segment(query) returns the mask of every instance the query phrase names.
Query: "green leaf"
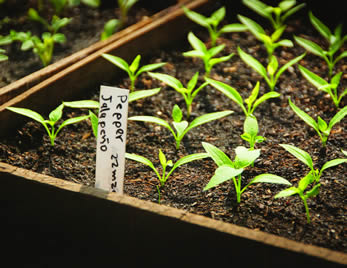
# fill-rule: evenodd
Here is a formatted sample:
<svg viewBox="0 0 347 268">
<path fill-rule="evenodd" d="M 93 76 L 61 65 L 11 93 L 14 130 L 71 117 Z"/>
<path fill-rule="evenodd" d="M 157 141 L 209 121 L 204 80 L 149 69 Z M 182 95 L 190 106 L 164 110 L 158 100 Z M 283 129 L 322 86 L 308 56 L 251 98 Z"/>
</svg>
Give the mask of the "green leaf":
<svg viewBox="0 0 347 268">
<path fill-rule="evenodd" d="M 87 119 L 89 118 L 89 115 L 84 115 L 86 116 L 81 116 L 68 119 L 63 122 L 59 127 L 56 133 L 56 134 L 64 127 L 71 124 L 74 124 Z"/>
<path fill-rule="evenodd" d="M 150 160 L 142 156 L 136 154 L 130 153 L 126 153 L 125 156 L 128 159 L 130 159 L 141 163 L 150 167 L 155 172 L 159 179 L 161 178 L 160 174 L 159 173 Z"/>
<path fill-rule="evenodd" d="M 162 89 L 160 88 L 154 88 L 156 89 L 140 90 L 139 90 L 132 92 L 129 93 L 129 102 L 133 102 L 133 101 L 144 98 L 157 94 Z"/>
<path fill-rule="evenodd" d="M 60 105 L 49 114 L 49 120 L 53 122 L 56 122 L 61 119 L 62 115 L 63 107 L 64 109 L 64 104 L 62 104 Z"/>
<path fill-rule="evenodd" d="M 104 26 L 104 29 L 101 35 L 101 40 L 105 40 L 111 36 L 117 29 L 121 24 L 120 20 L 116 19 L 112 19 L 108 21 L 107 21 Z"/>
<path fill-rule="evenodd" d="M 80 108 L 95 109 L 99 109 L 99 103 L 98 101 L 90 100 L 81 100 L 79 101 L 63 102 L 63 105 L 70 108 Z"/>
<path fill-rule="evenodd" d="M 6 109 L 16 113 L 20 114 L 24 116 L 26 116 L 38 122 L 43 123 L 44 123 L 45 120 L 41 115 L 34 111 L 26 108 L 12 107 L 6 107 Z"/>
<path fill-rule="evenodd" d="M 273 91 L 269 92 L 268 92 L 263 95 L 257 100 L 255 102 L 251 110 L 251 113 L 253 113 L 256 108 L 257 107 L 263 102 L 271 98 L 275 98 L 280 97 L 280 93 Z"/>
<path fill-rule="evenodd" d="M 307 4 L 304 3 L 302 3 L 292 8 L 285 13 L 281 18 L 282 21 L 285 21 L 287 18 L 301 9 Z"/>
<path fill-rule="evenodd" d="M 304 53 L 302 54 L 297 57 L 296 57 L 288 62 L 279 69 L 275 76 L 275 81 L 277 81 L 277 80 L 281 74 L 291 66 L 295 64 L 301 60 L 306 54 L 307 53 Z"/>
<path fill-rule="evenodd" d="M 318 184 L 316 185 L 309 191 L 304 195 L 308 198 L 313 197 L 319 194 L 320 186 L 322 185 Z"/>
<path fill-rule="evenodd" d="M 166 167 L 167 161 L 165 155 L 162 151 L 163 150 L 159 149 L 159 160 L 162 166 L 162 167 Z"/>
<path fill-rule="evenodd" d="M 81 0 L 83 3 L 91 7 L 94 7 L 95 8 L 100 6 L 100 0 Z"/>
<path fill-rule="evenodd" d="M 205 191 L 220 184 L 233 178 L 239 175 L 243 172 L 243 169 L 237 169 L 224 165 L 226 166 L 221 166 L 216 169 L 215 173 L 212 177 L 208 183 L 204 188 L 203 191 Z"/>
<path fill-rule="evenodd" d="M 183 115 L 181 110 L 177 104 L 175 104 L 172 111 L 172 117 L 175 122 L 181 122 Z"/>
<path fill-rule="evenodd" d="M 271 12 L 269 12 L 267 8 L 269 7 L 269 6 L 262 2 L 257 0 L 242 0 L 243 5 L 244 4 L 254 11 L 258 14 L 266 18 L 272 17 L 271 16 Z"/>
<path fill-rule="evenodd" d="M 270 59 L 270 61 L 267 67 L 267 71 L 270 76 L 272 77 L 274 75 L 277 70 L 278 66 L 278 62 L 276 57 L 272 55 Z"/>
<path fill-rule="evenodd" d="M 216 26 L 222 21 L 225 16 L 226 11 L 225 8 L 226 7 L 222 7 L 212 13 L 211 18 L 212 19 L 215 21 L 214 25 Z"/>
<path fill-rule="evenodd" d="M 308 153 L 301 149 L 292 145 L 286 144 L 280 144 L 281 148 L 282 147 L 294 156 L 305 164 L 312 170 L 314 169 L 313 164 L 312 158 L 311 157 Z"/>
<path fill-rule="evenodd" d="M 308 185 L 312 183 L 315 179 L 315 178 L 312 174 L 312 172 L 308 173 L 305 177 L 300 180 L 298 185 L 298 189 L 300 192 L 304 192 Z"/>
<path fill-rule="evenodd" d="M 318 125 L 315 120 L 306 113 L 300 109 L 293 103 L 292 102 L 290 98 L 288 99 L 289 103 L 289 104 L 293 111 L 304 121 L 310 126 L 316 130 L 319 134 L 319 129 Z"/>
<path fill-rule="evenodd" d="M 223 44 L 221 45 L 220 45 L 213 47 L 208 50 L 208 55 L 209 53 L 210 57 L 213 57 L 220 53 L 224 48 L 226 46 Z"/>
<path fill-rule="evenodd" d="M 252 107 L 253 102 L 257 99 L 259 92 L 259 81 L 258 81 L 252 91 L 250 96 L 246 99 L 245 98 L 245 103 L 247 104 L 249 108 Z"/>
<path fill-rule="evenodd" d="M 214 58 L 209 60 L 209 62 L 210 66 L 214 66 L 214 65 L 219 63 L 222 62 L 228 61 L 234 54 L 235 53 L 233 53 L 229 54 L 229 55 L 218 58 Z"/>
<path fill-rule="evenodd" d="M 169 129 L 170 131 L 174 133 L 174 132 L 170 125 L 164 120 L 163 119 L 151 116 L 131 116 L 133 117 L 129 117 L 128 120 L 138 121 L 142 121 L 150 123 L 154 123 L 165 127 Z"/>
<path fill-rule="evenodd" d="M 245 120 L 244 123 L 244 132 L 249 134 L 253 137 L 257 135 L 259 130 L 258 125 L 258 123 L 256 117 L 252 115 L 248 115 Z"/>
<path fill-rule="evenodd" d="M 97 137 L 98 131 L 98 119 L 97 115 L 96 115 L 91 111 L 89 109 L 89 115 L 92 127 L 92 130 L 95 137 Z"/>
<path fill-rule="evenodd" d="M 236 155 L 234 163 L 235 168 L 244 168 L 252 164 L 260 155 L 260 149 L 252 150 L 242 146 L 238 146 L 235 150 Z"/>
<path fill-rule="evenodd" d="M 188 90 L 191 91 L 194 89 L 197 83 L 199 76 L 199 72 L 196 72 L 190 80 L 187 85 Z"/>
<path fill-rule="evenodd" d="M 319 46 L 315 43 L 311 41 L 300 37 L 294 36 L 295 41 L 301 46 L 303 47 L 308 51 L 316 55 L 321 57 L 326 58 L 325 53 L 324 55 L 324 50 Z"/>
<path fill-rule="evenodd" d="M 229 166 L 233 166 L 233 162 L 231 160 L 225 153 L 215 146 L 211 144 L 206 142 L 202 142 L 202 144 L 205 150 L 208 154 L 214 161 L 217 165 L 218 166 L 228 165 Z"/>
<path fill-rule="evenodd" d="M 336 113 L 334 117 L 330 120 L 328 128 L 329 130 L 333 128 L 332 127 L 343 119 L 347 114 L 347 106 L 346 106 L 341 109 L 341 110 Z"/>
<path fill-rule="evenodd" d="M 298 65 L 298 67 L 301 73 L 308 81 L 309 82 L 313 85 L 318 89 L 319 89 L 323 86 L 330 84 L 327 82 L 323 79 L 317 75 L 310 71 L 304 67 L 300 65 Z M 326 91 L 325 89 L 324 91 Z"/>
<path fill-rule="evenodd" d="M 129 69 L 131 73 L 135 73 L 139 66 L 141 58 L 141 55 L 137 55 L 129 67 Z"/>
<path fill-rule="evenodd" d="M 241 22 L 242 23 L 247 26 L 247 27 L 255 37 L 259 40 L 263 40 L 262 35 L 262 34 L 266 35 L 266 34 L 263 28 L 257 23 L 251 19 L 243 16 L 241 15 L 237 15 L 238 18 Z"/>
<path fill-rule="evenodd" d="M 299 192 L 298 188 L 294 187 L 290 187 L 288 188 L 283 190 L 278 193 L 274 196 L 275 199 L 285 197 L 291 196 L 295 194 L 299 194 Z"/>
<path fill-rule="evenodd" d="M 257 176 L 253 178 L 247 186 L 256 183 L 269 183 L 278 184 L 291 185 L 291 183 L 289 181 L 282 177 L 276 175 L 270 174 L 265 173 Z"/>
<path fill-rule="evenodd" d="M 217 112 L 205 114 L 194 119 L 185 130 L 184 134 L 186 133 L 193 128 L 194 128 L 200 125 L 207 123 L 211 121 L 216 120 L 229 115 L 233 113 L 233 111 L 229 111 L 227 110 L 225 111 Z"/>
<path fill-rule="evenodd" d="M 57 33 L 52 36 L 52 37 L 55 42 L 60 43 L 64 43 L 66 42 L 66 38 L 64 34 L 60 33 Z"/>
<path fill-rule="evenodd" d="M 335 160 L 331 160 L 325 163 L 320 170 L 320 173 L 322 173 L 325 169 L 333 167 L 343 163 L 347 163 L 347 159 L 333 159 Z"/>
<path fill-rule="evenodd" d="M 155 73 L 149 72 L 148 74 L 152 77 L 161 81 L 165 83 L 169 86 L 175 89 L 175 90 L 179 90 L 184 87 L 183 86 L 181 82 L 179 80 L 172 76 L 165 74 L 159 73 Z"/>
<path fill-rule="evenodd" d="M 102 54 L 101 56 L 109 61 L 121 69 L 127 72 L 129 72 L 129 66 L 127 62 L 126 62 L 121 58 L 113 55 L 107 54 Z"/>
<path fill-rule="evenodd" d="M 182 7 L 186 16 L 193 21 L 198 24 L 206 28 L 210 27 L 207 21 L 207 18 L 204 16 L 196 12 L 190 10 L 186 7 L 184 6 Z"/>
<path fill-rule="evenodd" d="M 318 115 L 317 124 L 318 122 L 318 127 L 321 132 L 325 132 L 326 131 L 328 126 L 326 122 L 319 116 Z"/>
<path fill-rule="evenodd" d="M 189 32 L 188 36 L 188 40 L 191 45 L 195 50 L 203 52 L 205 54 L 207 53 L 207 49 L 204 43 L 199 39 L 191 32 Z"/>
<path fill-rule="evenodd" d="M 182 165 L 193 161 L 201 159 L 206 158 L 209 156 L 207 153 L 195 153 L 197 154 L 193 154 L 185 156 L 179 159 L 174 165 L 168 174 L 167 177 L 177 168 Z"/>
<path fill-rule="evenodd" d="M 247 112 L 243 104 L 243 100 L 241 96 L 238 92 L 237 90 L 226 84 L 222 82 L 205 77 L 205 79 L 210 85 L 214 87 L 218 90 L 222 92 L 224 94 L 229 98 L 238 104 L 247 115 Z"/>
<path fill-rule="evenodd" d="M 165 65 L 167 63 L 153 63 L 155 64 L 150 64 L 142 66 L 138 71 L 137 74 L 138 75 L 144 72 L 148 72 L 159 68 Z"/>
<path fill-rule="evenodd" d="M 248 65 L 261 75 L 265 79 L 268 81 L 267 72 L 264 66 L 257 60 L 252 56 L 243 51 L 242 50 L 239 46 L 238 48 L 238 52 L 242 60 Z"/>
<path fill-rule="evenodd" d="M 182 138 L 183 138 L 183 137 L 185 133 L 185 131 L 188 126 L 188 122 L 187 121 L 175 122 L 175 121 L 172 123 L 177 132 L 177 137 Z"/>
<path fill-rule="evenodd" d="M 247 30 L 248 29 L 246 25 L 241 24 L 237 23 L 232 23 L 234 24 L 229 24 L 222 27 L 219 32 L 222 33 L 239 32 L 243 32 Z"/>
<path fill-rule="evenodd" d="M 329 41 L 332 34 L 328 27 L 321 22 L 317 17 L 316 18 L 310 10 L 309 12 L 309 17 L 312 24 L 316 29 L 325 39 Z"/>
</svg>

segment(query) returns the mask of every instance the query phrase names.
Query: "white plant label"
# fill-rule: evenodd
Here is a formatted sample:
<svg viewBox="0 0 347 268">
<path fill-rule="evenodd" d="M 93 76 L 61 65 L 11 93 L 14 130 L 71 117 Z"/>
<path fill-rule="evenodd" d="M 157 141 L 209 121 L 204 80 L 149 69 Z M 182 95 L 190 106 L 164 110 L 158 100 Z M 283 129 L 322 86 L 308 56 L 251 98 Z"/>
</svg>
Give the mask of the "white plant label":
<svg viewBox="0 0 347 268">
<path fill-rule="evenodd" d="M 96 158 L 96 178 L 95 187 L 101 189 L 112 192 L 123 193 L 123 184 L 125 164 L 126 140 L 127 121 L 128 113 L 128 104 L 129 90 L 115 87 L 101 86 L 100 93 L 100 100 L 97 143 Z"/>
</svg>

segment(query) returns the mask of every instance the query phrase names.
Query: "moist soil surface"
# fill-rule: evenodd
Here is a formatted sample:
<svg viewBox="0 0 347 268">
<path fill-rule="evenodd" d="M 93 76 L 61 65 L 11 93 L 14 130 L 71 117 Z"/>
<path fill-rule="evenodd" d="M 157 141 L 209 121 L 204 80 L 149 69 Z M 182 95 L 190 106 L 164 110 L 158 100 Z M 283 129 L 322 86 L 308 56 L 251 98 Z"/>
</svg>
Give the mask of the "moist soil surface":
<svg viewBox="0 0 347 268">
<path fill-rule="evenodd" d="M 67 40 L 64 44 L 57 43 L 55 46 L 51 64 L 95 43 L 99 40 L 105 24 L 108 20 L 120 17 L 120 11 L 116 1 L 101 1 L 102 3 L 98 8 L 94 8 L 81 4 L 75 7 L 65 8 L 58 17 L 67 17 L 72 19 L 70 23 L 58 31 L 65 35 Z M 26 51 L 21 51 L 21 42 L 14 42 L 10 45 L 0 47 L 6 50 L 6 54 L 9 58 L 9 61 L 0 62 L 0 88 L 36 71 L 43 67 L 39 57 L 30 50 Z M 0 35 L 6 36 L 12 30 L 19 32 L 25 32 L 29 31 L 34 35 L 41 36 L 42 33 L 48 31 L 38 22 L 28 19 L 27 12 L 29 8 L 37 9 L 37 5 L 36 1 L 31 1 L 11 0 L 1 5 L 0 18 L 5 20 L 0 23 Z M 124 27 L 131 25 L 150 16 L 173 3 L 173 1 L 169 1 L 165 4 L 154 5 L 150 2 L 140 1 L 129 10 L 128 19 Z M 49 22 L 54 14 L 54 10 L 47 0 L 44 6 L 44 10 L 38 13 Z"/>
<path fill-rule="evenodd" d="M 267 232 L 301 242 L 340 251 L 347 252 L 346 221 L 346 164 L 325 170 L 321 178 L 321 190 L 318 196 L 308 200 L 312 223 L 307 225 L 303 203 L 298 196 L 274 200 L 274 195 L 286 187 L 281 185 L 255 184 L 248 187 L 241 197 L 241 203 L 237 204 L 234 186 L 231 180 L 207 191 L 202 191 L 217 167 L 211 158 L 207 158 L 183 165 L 174 171 L 161 191 L 161 204 L 219 220 Z M 242 184 L 246 185 L 254 176 L 264 173 L 276 174 L 285 178 L 294 185 L 309 172 L 309 168 L 282 148 L 279 144 L 289 144 L 299 147 L 310 154 L 317 169 L 326 162 L 336 158 L 344 158 L 341 149 L 346 150 L 346 119 L 334 126 L 324 149 L 318 135 L 293 112 L 288 104 L 288 98 L 314 118 L 320 116 L 328 122 L 337 111 L 330 97 L 315 88 L 304 79 L 295 65 L 282 74 L 275 89 L 281 96 L 261 104 L 255 111 L 259 124 L 259 133 L 267 139 L 256 146 L 262 153 L 252 166 L 243 171 Z M 66 127 L 58 136 L 53 148 L 41 124 L 27 120 L 26 124 L 0 143 L 0 161 L 27 169 L 93 187 L 95 174 L 96 142 L 88 121 Z M 163 127 L 149 123 L 129 121 L 127 133 L 127 152 L 148 157 L 160 171 L 158 156 L 159 148 L 175 163 L 179 158 L 192 153 L 205 152 L 200 142 L 208 142 L 218 147 L 234 160 L 236 146 L 249 146 L 240 137 L 243 131 L 244 114 L 239 106 L 211 86 L 207 86 L 196 96 L 190 121 L 202 114 L 229 109 L 235 111 L 231 115 L 193 129 L 184 137 L 179 150 L 175 150 L 175 142 L 170 131 Z M 248 97 L 256 82 L 260 80 L 260 96 L 269 90 L 264 80 L 241 60 L 237 53 L 237 45 L 266 65 L 266 52 L 262 44 L 248 32 L 223 34 L 217 42 L 227 44 L 221 55 L 236 53 L 228 62 L 215 65 L 211 73 L 211 78 L 222 81 L 238 90 L 244 99 Z M 178 104 L 185 113 L 185 103 L 181 95 L 161 82 L 143 73 L 136 83 L 136 89 L 162 88 L 159 94 L 129 104 L 129 115 L 152 115 L 171 121 L 171 112 L 174 104 Z M 166 66 L 156 71 L 172 75 L 185 85 L 196 72 L 200 73 L 199 84 L 203 83 L 204 68 L 201 60 L 183 57 L 181 53 L 192 49 L 185 38 L 172 48 L 154 52 L 142 60 L 141 64 L 167 62 Z M 155 174 L 149 167 L 131 160 L 126 160 L 124 194 L 158 203 L 157 179 Z M 295 17 L 289 21 L 283 37 L 292 39 L 293 34 L 308 38 L 324 47 L 328 46 L 305 18 Z M 327 67 L 324 61 L 310 53 L 299 63 L 327 80 Z M 304 49 L 295 43 L 294 47 L 276 49 L 275 54 L 281 66 L 293 58 L 304 53 Z M 126 75 L 116 77 L 110 85 L 128 89 L 130 82 Z M 99 88 L 89 88 L 81 99 L 99 99 Z M 193 31 L 209 46 L 209 40 L 205 30 L 198 27 Z M 64 118 L 85 114 L 87 111 L 64 109 Z M 346 71 L 347 64 L 340 60 L 333 72 Z M 346 74 L 343 75 L 339 91 L 346 87 Z M 346 104 L 346 99 L 342 99 L 341 108 Z M 237 22 L 233 20 L 225 23 Z"/>
</svg>

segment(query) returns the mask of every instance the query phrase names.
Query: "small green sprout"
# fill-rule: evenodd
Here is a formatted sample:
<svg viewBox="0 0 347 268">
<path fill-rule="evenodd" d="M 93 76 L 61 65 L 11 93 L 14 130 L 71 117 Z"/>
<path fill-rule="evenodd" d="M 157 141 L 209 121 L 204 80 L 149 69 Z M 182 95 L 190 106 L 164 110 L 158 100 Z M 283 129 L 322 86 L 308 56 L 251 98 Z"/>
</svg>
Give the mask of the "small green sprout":
<svg viewBox="0 0 347 268">
<path fill-rule="evenodd" d="M 145 65 L 140 68 L 139 67 L 140 62 L 141 58 L 141 55 L 137 55 L 131 64 L 129 65 L 126 61 L 119 57 L 113 55 L 107 54 L 102 54 L 102 57 L 109 61 L 121 69 L 127 72 L 131 82 L 130 89 L 132 91 L 134 91 L 135 87 L 135 82 L 138 76 L 142 73 L 151 71 L 155 69 L 157 69 L 165 65 L 167 63 L 157 63 Z"/>
<path fill-rule="evenodd" d="M 157 73 L 153 73 L 149 72 L 150 76 L 159 80 L 165 83 L 174 89 L 181 94 L 184 98 L 186 104 L 187 110 L 187 118 L 189 118 L 192 111 L 192 103 L 197 94 L 207 85 L 207 82 L 204 83 L 197 88 L 195 89 L 199 77 L 199 73 L 197 71 L 195 74 L 187 84 L 187 87 L 184 87 L 182 83 L 179 80 L 172 76 L 165 74 Z"/>
<path fill-rule="evenodd" d="M 243 100 L 241 95 L 239 94 L 237 90 L 226 84 L 220 81 L 214 80 L 209 78 L 205 78 L 208 83 L 215 88 L 220 91 L 233 101 L 239 105 L 242 109 L 246 117 L 247 116 L 253 114 L 255 109 L 263 102 L 271 98 L 275 98 L 280 96 L 281 95 L 277 92 L 272 91 L 266 93 L 259 98 L 257 99 L 259 92 L 259 81 L 253 89 L 251 94 L 247 99 Z M 247 110 L 244 104 L 244 101 L 247 105 Z"/>
<path fill-rule="evenodd" d="M 122 28 L 125 24 L 127 22 L 128 14 L 129 11 L 136 2 L 138 2 L 138 0 L 118 0 L 118 5 L 120 9 L 121 13 L 120 22 L 120 28 Z"/>
<path fill-rule="evenodd" d="M 49 113 L 49 120 L 45 120 L 40 114 L 32 110 L 26 108 L 12 107 L 7 107 L 6 109 L 30 118 L 42 124 L 47 132 L 49 136 L 51 143 L 52 146 L 54 146 L 56 137 L 62 128 L 68 125 L 77 123 L 78 122 L 85 120 L 89 118 L 89 115 L 85 116 L 81 116 L 73 118 L 70 118 L 62 122 L 59 127 L 55 130 L 55 124 L 62 118 L 62 114 L 64 106 L 64 104 L 62 104 Z"/>
<path fill-rule="evenodd" d="M 121 25 L 119 19 L 111 19 L 105 23 L 103 32 L 101 33 L 100 40 L 105 40 L 109 38 L 113 33 L 117 32 Z"/>
<path fill-rule="evenodd" d="M 267 18 L 271 23 L 274 29 L 276 30 L 283 26 L 285 21 L 287 18 L 301 9 L 305 6 L 305 2 L 296 6 L 296 0 L 285 0 L 280 2 L 277 7 L 273 7 L 266 4 L 258 0 L 243 0 L 242 2 L 248 7 L 257 13 L 261 16 Z"/>
<path fill-rule="evenodd" d="M 325 147 L 332 128 L 336 124 L 342 120 L 347 114 L 347 106 L 343 107 L 340 111 L 335 114 L 328 124 L 319 116 L 318 117 L 317 122 L 310 116 L 305 112 L 299 108 L 293 103 L 292 102 L 290 98 L 288 99 L 289 103 L 289 104 L 292 109 L 303 121 L 314 129 L 320 137 L 323 147 Z"/>
<path fill-rule="evenodd" d="M 3 53 L 6 53 L 6 50 L 2 49 L 0 49 L 0 62 L 3 61 L 4 61 L 8 60 L 8 56 Z"/>
<path fill-rule="evenodd" d="M 176 141 L 176 149 L 179 149 L 181 141 L 187 132 L 196 127 L 211 121 L 216 120 L 231 114 L 234 111 L 225 110 L 227 111 L 217 112 L 205 114 L 196 118 L 190 123 L 182 119 L 183 115 L 181 110 L 178 105 L 174 105 L 172 112 L 173 123 L 172 124 L 174 128 L 172 128 L 168 122 L 160 118 L 152 116 L 133 116 L 128 118 L 128 120 L 141 121 L 145 122 L 154 123 L 165 127 L 170 130 L 173 136 Z"/>
<path fill-rule="evenodd" d="M 296 57 L 288 62 L 280 68 L 278 70 L 278 62 L 276 57 L 274 56 L 271 57 L 266 69 L 257 59 L 243 51 L 239 46 L 238 48 L 238 52 L 242 60 L 248 65 L 262 76 L 265 80 L 270 88 L 271 91 L 273 91 L 281 74 L 285 71 L 291 66 L 295 64 L 301 60 L 306 54 L 304 53 L 299 56 Z"/>
<path fill-rule="evenodd" d="M 165 184 L 169 177 L 173 172 L 175 169 L 182 165 L 190 162 L 208 157 L 208 154 L 204 153 L 198 153 L 185 156 L 181 158 L 174 164 L 173 164 L 172 160 L 167 161 L 165 154 L 160 150 L 159 151 L 159 160 L 162 167 L 162 175 L 160 175 L 159 171 L 155 167 L 153 163 L 148 159 L 142 156 L 136 154 L 130 153 L 126 153 L 125 157 L 128 159 L 136 161 L 148 166 L 154 171 L 160 183 L 157 187 L 158 195 L 159 193 L 159 198 L 158 202 L 160 203 L 160 188 L 164 187 Z M 170 171 L 166 173 L 166 169 L 167 167 L 171 167 Z"/>
<path fill-rule="evenodd" d="M 331 82 L 330 83 L 324 80 L 324 79 L 310 71 L 304 67 L 300 65 L 299 64 L 299 69 L 303 76 L 313 85 L 319 90 L 323 91 L 329 94 L 333 101 L 337 109 L 338 107 L 339 109 L 339 105 L 342 99 L 346 94 L 347 96 L 347 89 L 346 87 L 339 97 L 338 95 L 337 89 L 341 80 L 342 72 L 340 72 L 336 74 L 331 78 Z"/>
<path fill-rule="evenodd" d="M 224 19 L 226 12 L 225 7 L 222 7 L 214 12 L 212 14 L 210 17 L 206 17 L 203 15 L 191 10 L 184 6 L 182 7 L 186 16 L 193 21 L 198 24 L 208 29 L 209 34 L 211 39 L 211 45 L 213 48 L 216 44 L 216 41 L 220 35 L 224 33 L 237 32 L 241 32 L 247 30 L 247 29 L 244 25 L 236 23 L 232 24 L 224 25 L 222 28 L 218 29 L 218 26 L 223 19 Z"/>
<path fill-rule="evenodd" d="M 258 40 L 262 41 L 267 51 L 268 57 L 270 60 L 276 48 L 280 46 L 291 47 L 293 47 L 293 44 L 291 40 L 285 39 L 279 40 L 286 27 L 285 25 L 284 25 L 277 29 L 275 31 L 271 36 L 268 36 L 263 28 L 257 23 L 251 19 L 243 16 L 242 15 L 238 15 L 239 20 L 244 24 L 247 28 Z"/>
<path fill-rule="evenodd" d="M 241 190 L 241 183 L 242 185 L 241 177 L 242 173 L 246 167 L 250 166 L 260 155 L 260 150 L 251 150 L 246 148 L 242 146 L 238 146 L 235 150 L 236 156 L 234 162 L 222 151 L 218 148 L 211 144 L 204 142 L 202 144 L 204 148 L 208 154 L 214 161 L 218 167 L 215 172 L 215 173 L 203 190 L 205 191 L 222 183 L 231 179 L 233 180 L 234 185 L 237 197 L 237 203 L 241 203 L 241 195 L 251 184 L 258 183 L 269 183 L 291 185 L 287 180 L 279 176 L 271 174 L 262 174 L 255 177 L 245 186 Z"/>
<path fill-rule="evenodd" d="M 256 117 L 250 114 L 250 115 L 247 116 L 244 122 L 243 129 L 244 127 L 244 132 L 241 136 L 242 139 L 248 142 L 251 150 L 254 150 L 255 146 L 256 143 L 260 143 L 264 141 L 265 141 L 265 137 L 261 136 L 258 136 L 259 129 L 258 124 Z"/>
<path fill-rule="evenodd" d="M 305 151 L 299 148 L 292 145 L 284 144 L 280 144 L 280 146 L 290 153 L 310 168 L 310 172 L 312 175 L 313 180 L 317 183 L 319 183 L 321 177 L 324 170 L 338 165 L 343 163 L 347 163 L 347 159 L 339 158 L 326 162 L 320 169 L 315 169 L 314 166 L 313 161 L 310 155 Z"/>
<path fill-rule="evenodd" d="M 29 13 L 32 19 L 36 20 L 43 24 L 51 32 L 44 32 L 41 37 L 41 39 L 37 36 L 32 36 L 31 31 L 25 32 L 17 32 L 13 30 L 10 31 L 10 36 L 13 41 L 18 41 L 22 42 L 21 50 L 25 51 L 31 49 L 32 49 L 34 53 L 38 55 L 40 59 L 44 66 L 47 66 L 51 61 L 54 49 L 54 43 L 66 43 L 66 38 L 64 34 L 57 32 L 60 28 L 65 26 L 72 20 L 68 18 L 60 18 L 54 15 L 50 25 L 48 22 L 38 15 L 37 11 L 30 9 Z"/>
<path fill-rule="evenodd" d="M 307 203 L 307 199 L 315 196 L 319 194 L 320 186 L 322 185 L 318 184 L 315 184 L 310 190 L 306 190 L 306 189 L 312 182 L 314 180 L 311 172 L 299 181 L 298 187 L 293 186 L 283 190 L 278 193 L 274 196 L 275 199 L 280 198 L 291 196 L 297 194 L 299 195 L 302 200 L 303 201 L 306 213 L 307 223 L 311 223 L 309 208 Z"/>
<path fill-rule="evenodd" d="M 195 50 L 188 51 L 183 53 L 183 56 L 188 57 L 195 57 L 203 59 L 206 74 L 204 75 L 209 76 L 211 70 L 214 65 L 221 62 L 227 61 L 235 54 L 233 53 L 229 54 L 229 55 L 218 58 L 214 58 L 214 55 L 215 56 L 223 50 L 225 46 L 225 44 L 220 45 L 207 49 L 206 45 L 191 32 L 188 35 L 188 40 L 191 45 L 194 49 Z"/>
<path fill-rule="evenodd" d="M 12 43 L 12 39 L 10 35 L 5 36 L 1 36 L 0 34 L 0 46 L 4 45 L 8 45 L 8 44 Z M 5 49 L 0 49 L 0 62 L 3 61 L 9 60 L 8 59 L 8 57 L 9 56 L 5 55 L 6 51 Z"/>
<path fill-rule="evenodd" d="M 63 102 L 64 106 L 71 108 L 83 109 L 87 109 L 98 110 L 99 108 L 99 103 L 98 101 L 90 100 L 80 100 L 82 101 L 77 101 Z M 140 99 L 154 95 L 160 92 L 160 88 L 154 88 L 156 89 L 140 90 L 129 93 L 128 103 L 129 101 L 129 103 L 134 101 Z M 97 137 L 98 129 L 98 117 L 93 111 L 89 110 L 89 114 L 93 133 L 95 137 Z"/>
<path fill-rule="evenodd" d="M 310 21 L 320 34 L 326 39 L 329 44 L 328 50 L 325 50 L 315 43 L 302 37 L 294 36 L 295 41 L 301 46 L 313 54 L 322 58 L 327 63 L 329 71 L 329 77 L 333 76 L 332 75 L 333 69 L 337 62 L 346 57 L 347 57 L 347 51 L 343 51 L 341 54 L 334 58 L 334 54 L 342 47 L 344 43 L 347 39 L 347 35 L 342 36 L 342 24 L 338 25 L 335 29 L 333 34 L 327 26 L 323 24 L 320 20 L 313 15 L 312 12 L 309 12 Z"/>
</svg>

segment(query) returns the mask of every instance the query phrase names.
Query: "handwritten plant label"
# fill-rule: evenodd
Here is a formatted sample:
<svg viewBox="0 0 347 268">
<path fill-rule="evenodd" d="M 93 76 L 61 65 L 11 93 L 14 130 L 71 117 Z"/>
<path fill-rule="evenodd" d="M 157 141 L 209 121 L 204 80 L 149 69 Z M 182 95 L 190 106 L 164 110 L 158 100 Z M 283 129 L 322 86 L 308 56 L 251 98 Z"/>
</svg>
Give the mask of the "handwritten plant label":
<svg viewBox="0 0 347 268">
<path fill-rule="evenodd" d="M 123 185 L 125 162 L 126 134 L 127 126 L 128 102 L 129 90 L 115 87 L 101 86 L 100 93 L 100 100 L 97 143 L 96 158 L 96 178 L 95 187 L 101 189 L 112 192 L 123 193 Z"/>
</svg>

